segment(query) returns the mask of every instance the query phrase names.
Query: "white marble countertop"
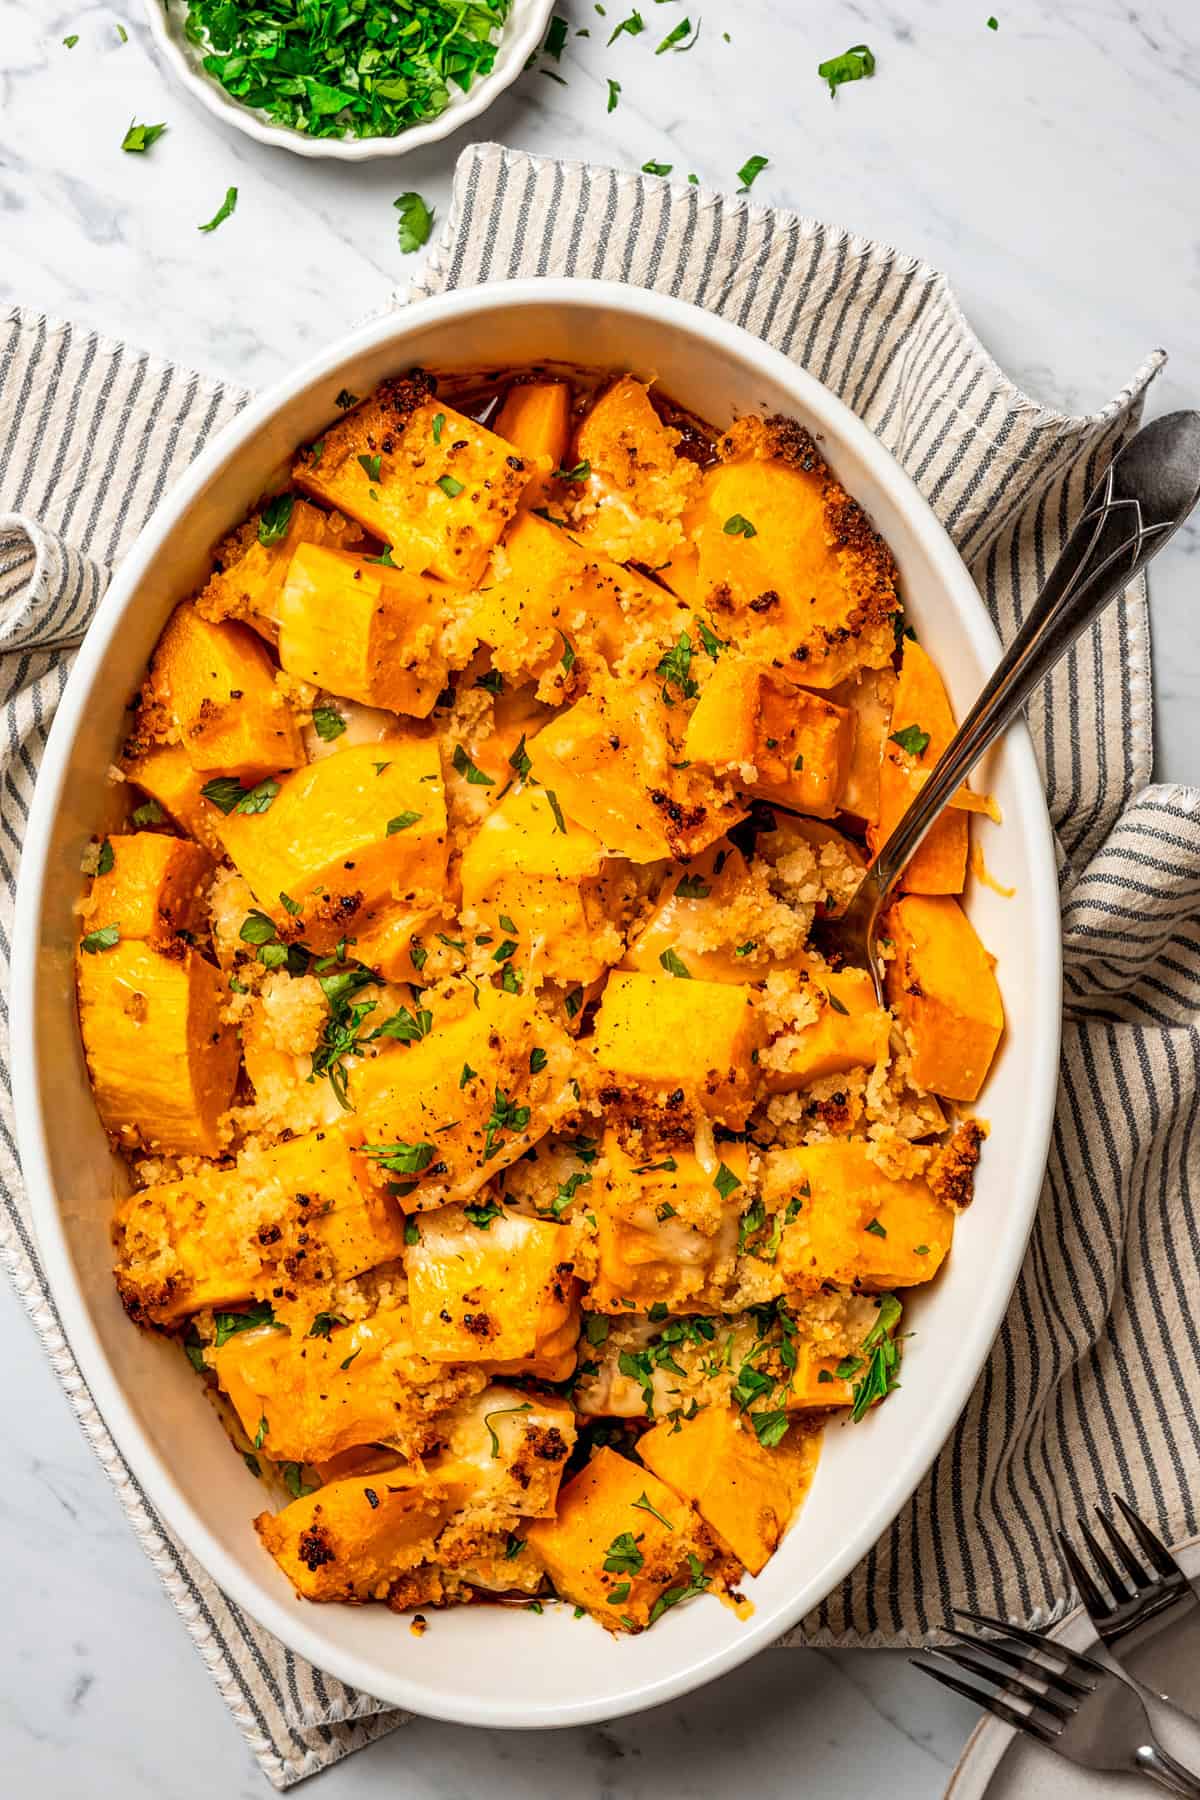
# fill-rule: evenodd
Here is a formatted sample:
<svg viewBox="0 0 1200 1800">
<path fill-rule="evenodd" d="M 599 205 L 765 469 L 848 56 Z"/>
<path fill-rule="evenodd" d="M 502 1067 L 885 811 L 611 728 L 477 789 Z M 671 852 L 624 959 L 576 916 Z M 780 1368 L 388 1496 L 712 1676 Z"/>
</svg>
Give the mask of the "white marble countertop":
<svg viewBox="0 0 1200 1800">
<path fill-rule="evenodd" d="M 1200 236 L 1194 201 L 1200 166 L 1200 14 L 1193 0 L 909 0 L 847 0 L 837 8 L 798 0 L 694 0 L 701 39 L 685 56 L 652 52 L 684 7 L 643 0 L 649 31 L 604 47 L 625 0 L 609 0 L 607 24 L 588 0 L 560 0 L 559 11 L 592 35 L 571 39 L 560 66 L 565 88 L 529 72 L 475 130 L 518 146 L 633 166 L 654 157 L 728 188 L 751 152 L 770 156 L 754 196 L 838 221 L 926 257 L 948 271 L 966 311 L 1001 364 L 1037 398 L 1073 411 L 1107 400 L 1154 345 L 1172 357 L 1150 398 L 1151 413 L 1200 400 Z M 0 297 L 93 324 L 198 368 L 261 386 L 382 303 L 420 264 L 398 252 L 393 198 L 413 187 L 444 211 L 460 137 L 397 161 L 352 167 L 302 161 L 225 131 L 171 84 L 150 57 L 136 0 L 72 7 L 63 0 L 0 0 Z M 210 1794 L 259 1800 L 267 1790 L 87 1449 L 15 1299 L 0 1283 L 0 1363 L 7 1377 L 0 1535 L 5 1550 L 6 1628 L 0 1635 L 0 1758 L 9 1792 L 131 1800 Z M 731 1793 L 924 1800 L 941 1793 L 973 1716 L 891 1654 L 772 1652 L 690 1700 L 622 1724 L 544 1736 L 505 1735 L 418 1722 L 321 1778 L 323 1796 L 451 1800 L 569 1792 L 583 1800 L 680 1800 Z M 1192 622 L 1200 533 L 1193 529 L 1156 564 L 1153 594 L 1159 775 L 1184 781 L 1200 774 L 1200 633 Z M 865 38 L 878 56 L 877 77 L 828 98 L 815 63 Z M 171 127 L 148 157 L 118 148 L 131 117 Z M 231 183 L 239 188 L 238 213 L 211 236 L 198 233 Z M 605 113 L 606 76 L 622 81 L 619 109 Z"/>
</svg>

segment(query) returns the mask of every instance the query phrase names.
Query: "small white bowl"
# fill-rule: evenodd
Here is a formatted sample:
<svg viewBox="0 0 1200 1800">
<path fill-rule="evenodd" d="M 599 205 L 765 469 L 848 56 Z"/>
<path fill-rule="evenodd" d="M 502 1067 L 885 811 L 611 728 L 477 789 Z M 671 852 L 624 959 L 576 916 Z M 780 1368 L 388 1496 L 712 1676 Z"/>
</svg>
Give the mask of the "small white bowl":
<svg viewBox="0 0 1200 1800">
<path fill-rule="evenodd" d="M 467 92 L 452 86 L 449 105 L 435 118 L 387 137 L 310 137 L 303 132 L 271 123 L 266 114 L 239 101 L 203 69 L 203 50 L 189 41 L 183 28 L 188 9 L 185 0 L 143 0 L 151 35 L 166 64 L 212 115 L 262 143 L 276 146 L 306 157 L 322 157 L 353 162 L 399 155 L 444 138 L 478 116 L 521 74 L 528 58 L 542 43 L 556 0 L 514 0 L 500 39 L 492 72 L 476 80 Z"/>
<path fill-rule="evenodd" d="M 761 1574 L 743 1584 L 755 1611 L 744 1621 L 710 1597 L 670 1612 L 650 1632 L 620 1641 L 562 1605 L 538 1615 L 493 1605 L 437 1613 L 421 1640 L 383 1606 L 312 1605 L 298 1598 L 259 1542 L 250 1522 L 265 1502 L 177 1346 L 129 1324 L 112 1281 L 111 1211 L 119 1170 L 95 1111 L 79 1040 L 73 977 L 81 855 L 94 830 L 111 822 L 115 796 L 107 777 L 128 724 L 125 708 L 172 607 L 207 575 L 211 546 L 240 520 L 290 453 L 327 425 L 341 387 L 361 394 L 408 367 L 506 368 L 546 359 L 658 375 L 665 393 L 700 416 L 719 422 L 751 409 L 788 412 L 813 430 L 839 479 L 866 508 L 896 557 L 910 619 L 937 657 L 960 717 L 998 659 L 999 643 L 971 577 L 925 499 L 864 423 L 807 373 L 733 324 L 655 292 L 600 282 L 544 278 L 461 290 L 403 308 L 361 327 L 250 403 L 205 449 L 158 507 L 116 572 L 82 644 L 49 736 L 21 856 L 11 990 L 13 1092 L 20 1157 L 43 1267 L 83 1379 L 150 1506 L 238 1605 L 317 1666 L 390 1705 L 467 1724 L 533 1728 L 607 1720 L 668 1700 L 735 1666 L 814 1609 L 885 1532 L 940 1450 L 974 1387 L 1011 1296 L 1037 1206 L 1053 1117 L 1061 1009 L 1060 916 L 1052 841 L 1042 785 L 1026 726 L 1014 726 L 979 775 L 999 803 L 1003 823 L 986 827 L 986 861 L 1016 891 L 1012 900 L 975 882 L 966 905 L 996 963 L 1007 1014 L 1007 1031 L 980 1105 L 991 1126 L 972 1206 L 956 1224 L 953 1253 L 933 1284 L 905 1298 L 911 1329 L 901 1390 L 860 1425 L 830 1425 L 815 1482 L 801 1515 Z M 797 1659 L 795 1681 L 810 1679 L 810 1663 Z"/>
</svg>

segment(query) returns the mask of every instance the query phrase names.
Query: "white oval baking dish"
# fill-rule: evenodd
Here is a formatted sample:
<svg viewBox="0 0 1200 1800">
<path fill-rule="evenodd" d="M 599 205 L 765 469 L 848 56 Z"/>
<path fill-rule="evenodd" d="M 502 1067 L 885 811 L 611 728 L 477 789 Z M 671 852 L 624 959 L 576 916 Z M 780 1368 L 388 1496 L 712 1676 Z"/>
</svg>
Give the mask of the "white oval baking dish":
<svg viewBox="0 0 1200 1800">
<path fill-rule="evenodd" d="M 1061 990 L 1058 901 L 1049 824 L 1033 749 L 1024 727 L 1011 732 L 983 774 L 1003 811 L 1003 824 L 982 826 L 988 866 L 1017 892 L 1010 901 L 976 883 L 968 907 L 998 966 L 1008 1030 L 979 1109 L 992 1122 L 971 1210 L 960 1220 L 951 1257 L 934 1284 L 913 1296 L 902 1389 L 860 1425 L 831 1425 L 811 1495 L 797 1523 L 760 1577 L 745 1584 L 755 1610 L 746 1623 L 709 1598 L 669 1613 L 645 1635 L 618 1641 L 565 1606 L 537 1614 L 485 1605 L 435 1615 L 421 1639 L 383 1607 L 314 1606 L 298 1600 L 257 1541 L 251 1522 L 264 1494 L 235 1454 L 178 1347 L 132 1328 L 112 1284 L 109 1225 L 117 1168 L 93 1108 L 76 1028 L 73 963 L 81 851 L 112 803 L 105 775 L 122 739 L 126 707 L 171 607 L 201 579 L 212 543 L 245 514 L 274 471 L 333 415 L 339 389 L 361 393 L 406 366 L 503 367 L 547 358 L 656 375 L 671 397 L 718 424 L 747 409 L 785 410 L 812 428 L 842 483 L 863 503 L 895 553 L 912 622 L 937 656 L 960 714 L 998 655 L 997 639 L 968 573 L 924 499 L 863 424 L 816 381 L 742 331 L 692 307 L 636 288 L 546 279 L 459 291 L 378 319 L 341 341 L 250 405 L 201 456 L 167 498 L 120 567 L 85 640 L 49 738 L 22 857 L 14 955 L 12 1046 L 19 1147 L 44 1265 L 77 1362 L 120 1449 L 160 1517 L 238 1604 L 312 1662 L 380 1700 L 436 1717 L 488 1726 L 549 1727 L 609 1718 L 669 1700 L 741 1662 L 815 1607 L 886 1530 L 939 1451 L 972 1389 L 1004 1313 L 1030 1231 L 1044 1168 L 1056 1086 Z"/>
</svg>

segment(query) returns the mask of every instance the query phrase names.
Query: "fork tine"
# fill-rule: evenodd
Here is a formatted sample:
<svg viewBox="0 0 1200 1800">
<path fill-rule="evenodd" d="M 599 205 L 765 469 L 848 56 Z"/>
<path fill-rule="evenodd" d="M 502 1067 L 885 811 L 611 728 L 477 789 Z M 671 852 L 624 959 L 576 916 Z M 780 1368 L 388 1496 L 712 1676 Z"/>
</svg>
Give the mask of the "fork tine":
<svg viewBox="0 0 1200 1800">
<path fill-rule="evenodd" d="M 1003 1635 L 1060 1658 L 1081 1678 L 1092 1676 L 1105 1677 L 1110 1672 L 1105 1666 L 1091 1658 L 1041 1634 L 967 1609 L 954 1608 L 955 1614 Z"/>
<path fill-rule="evenodd" d="M 1112 1498 L 1144 1553 L 1161 1575 L 1168 1576 L 1181 1574 L 1177 1563 L 1165 1545 L 1121 1495 L 1114 1492 Z"/>
<path fill-rule="evenodd" d="M 1135 1594 L 1117 1570 L 1112 1561 L 1085 1519 L 1078 1517 L 1077 1523 L 1080 1534 L 1116 1601 L 1123 1602 L 1135 1598 Z"/>
<path fill-rule="evenodd" d="M 998 1687 L 1005 1696 L 1022 1700 L 1033 1710 L 1042 1709 L 1062 1725 L 1072 1716 L 1078 1703 L 1076 1698 L 1071 1705 L 1064 1705 L 1058 1698 L 1042 1693 L 1015 1674 L 1007 1675 L 988 1666 L 981 1654 L 988 1648 L 980 1644 L 972 1644 L 968 1649 L 939 1647 L 937 1653 L 968 1674 L 976 1675 Z M 1027 1671 L 1041 1675 L 1041 1671 L 1030 1665 Z"/>
<path fill-rule="evenodd" d="M 1056 1534 L 1065 1561 L 1074 1584 L 1090 1616 L 1094 1617 L 1110 1612 L 1110 1603 L 1102 1593 L 1074 1546 L 1064 1532 L 1060 1531 Z"/>
<path fill-rule="evenodd" d="M 1100 1507 L 1094 1508 L 1098 1520 L 1122 1565 L 1138 1591 L 1154 1587 L 1154 1578 L 1146 1569 L 1118 1531 L 1113 1523 Z"/>
<path fill-rule="evenodd" d="M 1021 1654 L 999 1640 L 985 1640 L 953 1626 L 946 1626 L 946 1631 L 959 1642 L 973 1649 L 985 1652 L 989 1656 L 1020 1673 L 1036 1672 L 1037 1676 L 1049 1686 L 1068 1697 L 1077 1700 L 1086 1697 L 1092 1690 L 1060 1672 L 1034 1663 L 1028 1654 Z"/>
<path fill-rule="evenodd" d="M 1045 1744 L 1052 1746 L 1057 1733 L 1050 1730 L 1039 1720 L 1018 1711 L 997 1696 L 960 1679 L 942 1668 L 910 1656 L 910 1663 L 949 1689 L 970 1700 L 1017 1730 L 1027 1732 Z"/>
</svg>

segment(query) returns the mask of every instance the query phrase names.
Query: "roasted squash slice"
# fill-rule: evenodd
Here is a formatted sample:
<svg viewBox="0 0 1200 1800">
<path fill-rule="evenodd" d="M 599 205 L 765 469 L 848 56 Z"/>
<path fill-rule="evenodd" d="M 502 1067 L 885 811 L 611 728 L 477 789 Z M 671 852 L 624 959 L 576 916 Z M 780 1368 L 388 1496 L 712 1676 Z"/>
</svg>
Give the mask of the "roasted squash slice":
<svg viewBox="0 0 1200 1800">
<path fill-rule="evenodd" d="M 223 772 L 251 785 L 282 770 L 299 768 L 305 760 L 298 724 L 281 690 L 276 686 L 273 666 L 260 638 L 245 625 L 229 621 L 213 623 L 192 602 L 177 607 L 152 655 L 145 695 L 147 708 L 168 718 L 194 768 L 214 774 Z"/>
<path fill-rule="evenodd" d="M 122 941 L 143 940 L 160 950 L 203 935 L 208 923 L 207 896 L 213 873 L 213 860 L 199 844 L 149 831 L 107 837 L 111 866 L 96 875 L 82 914 L 86 922 L 118 922 Z"/>
<path fill-rule="evenodd" d="M 744 1123 L 752 1102 L 755 1080 L 754 1061 L 761 1035 L 749 987 L 618 970 L 610 976 L 595 1023 L 593 1049 L 601 1102 L 619 1115 L 656 1107 L 660 1126 L 676 1141 L 690 1141 L 696 1118 L 705 1117 L 738 1130 Z"/>
<path fill-rule="evenodd" d="M 889 911 L 885 928 L 893 943 L 894 955 L 887 967 L 888 1002 L 907 1027 L 912 1049 L 911 1078 L 922 1087 L 956 1101 L 974 1101 L 978 1096 L 1003 1033 L 1004 1011 L 992 961 L 958 902 L 949 896 L 904 895 Z"/>
<path fill-rule="evenodd" d="M 763 1156 L 762 1198 L 770 1214 L 784 1217 L 776 1265 L 785 1286 L 812 1292 L 827 1282 L 879 1290 L 922 1283 L 932 1278 L 951 1246 L 954 1212 L 935 1198 L 923 1176 L 933 1152 L 914 1145 L 910 1152 L 911 1163 L 920 1173 L 891 1177 L 872 1158 L 873 1146 L 858 1140 L 829 1140 L 799 1148 L 771 1150 Z"/>
</svg>

